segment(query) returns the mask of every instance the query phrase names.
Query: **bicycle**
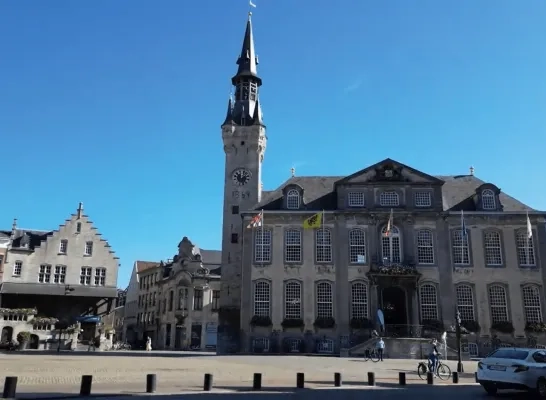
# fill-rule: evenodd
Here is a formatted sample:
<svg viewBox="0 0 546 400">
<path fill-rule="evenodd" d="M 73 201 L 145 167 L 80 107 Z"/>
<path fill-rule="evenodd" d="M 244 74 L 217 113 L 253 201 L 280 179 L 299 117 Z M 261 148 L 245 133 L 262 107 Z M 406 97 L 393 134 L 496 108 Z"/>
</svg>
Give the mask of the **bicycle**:
<svg viewBox="0 0 546 400">
<path fill-rule="evenodd" d="M 451 375 L 451 370 L 448 365 L 444 364 L 438 356 L 436 370 L 432 373 L 442 380 L 446 380 L 450 379 Z M 427 377 L 427 373 L 431 371 L 430 361 L 426 362 L 421 361 L 423 362 L 419 362 L 417 370 L 419 377 L 424 381 Z"/>
<path fill-rule="evenodd" d="M 367 348 L 365 351 L 364 360 L 366 361 L 370 360 L 373 362 L 378 362 L 380 359 L 379 352 L 374 348 Z"/>
</svg>

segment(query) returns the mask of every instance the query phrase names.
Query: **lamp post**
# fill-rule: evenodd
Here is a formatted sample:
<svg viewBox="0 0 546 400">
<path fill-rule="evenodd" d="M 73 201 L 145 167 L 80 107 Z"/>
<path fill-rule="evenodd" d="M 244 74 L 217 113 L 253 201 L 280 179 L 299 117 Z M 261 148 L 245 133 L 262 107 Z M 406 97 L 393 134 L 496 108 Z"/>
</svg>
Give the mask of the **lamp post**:
<svg viewBox="0 0 546 400">
<path fill-rule="evenodd" d="M 61 338 L 63 330 L 63 325 L 60 324 L 59 332 L 58 345 L 57 351 L 58 353 L 60 352 L 61 344 Z M 66 296 L 75 290 L 74 288 L 73 288 L 69 285 L 65 285 L 64 290 L 64 296 Z"/>
<path fill-rule="evenodd" d="M 459 310 L 457 308 L 456 315 L 456 332 L 457 354 L 458 361 L 457 366 L 457 372 L 460 373 L 464 372 L 463 363 L 462 364 L 461 343 L 461 319 Z"/>
</svg>

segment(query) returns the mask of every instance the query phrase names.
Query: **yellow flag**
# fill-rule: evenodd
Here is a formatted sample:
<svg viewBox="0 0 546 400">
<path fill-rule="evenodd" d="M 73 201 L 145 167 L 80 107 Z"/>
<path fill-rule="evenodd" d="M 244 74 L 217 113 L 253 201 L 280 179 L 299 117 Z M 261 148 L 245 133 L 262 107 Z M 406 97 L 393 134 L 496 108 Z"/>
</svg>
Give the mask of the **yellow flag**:
<svg viewBox="0 0 546 400">
<path fill-rule="evenodd" d="M 307 229 L 320 228 L 320 227 L 322 223 L 322 213 L 318 213 L 304 220 L 303 224 L 303 228 Z"/>
</svg>

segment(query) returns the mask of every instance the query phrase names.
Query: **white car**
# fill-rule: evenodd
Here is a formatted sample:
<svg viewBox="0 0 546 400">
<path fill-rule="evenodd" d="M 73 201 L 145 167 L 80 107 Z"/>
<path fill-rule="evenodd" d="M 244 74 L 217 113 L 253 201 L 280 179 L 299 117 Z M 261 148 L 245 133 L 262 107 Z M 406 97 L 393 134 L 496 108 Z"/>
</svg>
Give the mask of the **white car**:
<svg viewBox="0 0 546 400">
<path fill-rule="evenodd" d="M 536 394 L 541 398 L 546 399 L 546 350 L 541 349 L 521 348 L 499 348 L 490 354 L 485 358 L 478 362 L 477 375 L 477 382 L 480 383 L 488 394 L 493 395 L 500 389 L 507 389 L 524 390 L 532 392 Z"/>
</svg>

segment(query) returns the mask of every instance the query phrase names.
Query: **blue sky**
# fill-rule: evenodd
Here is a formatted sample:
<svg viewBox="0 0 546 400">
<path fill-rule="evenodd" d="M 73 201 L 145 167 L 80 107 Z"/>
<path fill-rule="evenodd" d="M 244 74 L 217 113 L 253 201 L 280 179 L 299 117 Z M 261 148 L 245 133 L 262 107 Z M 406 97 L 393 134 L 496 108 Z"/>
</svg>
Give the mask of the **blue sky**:
<svg viewBox="0 0 546 400">
<path fill-rule="evenodd" d="M 85 209 L 121 258 L 120 286 L 126 285 L 134 259 L 156 260 L 171 257 L 185 234 L 203 248 L 220 249 L 224 157 L 220 131 L 249 6 L 245 0 L 180 1 L 110 0 L 4 0 L 0 2 L 0 125 L 3 173 L 0 226 L 8 230 L 15 216 L 24 228 L 56 229 L 83 200 Z M 467 174 L 470 164 L 476 168 L 476 175 L 536 208 L 546 209 L 546 189 L 542 183 L 545 167 L 546 111 L 546 3 L 542 0 L 447 0 L 379 1 L 255 0 L 254 30 L 263 84 L 261 97 L 269 141 L 265 159 L 263 180 L 266 189 L 274 188 L 287 179 L 294 164 L 298 175 L 345 175 L 390 157 L 431 174 Z"/>
</svg>

